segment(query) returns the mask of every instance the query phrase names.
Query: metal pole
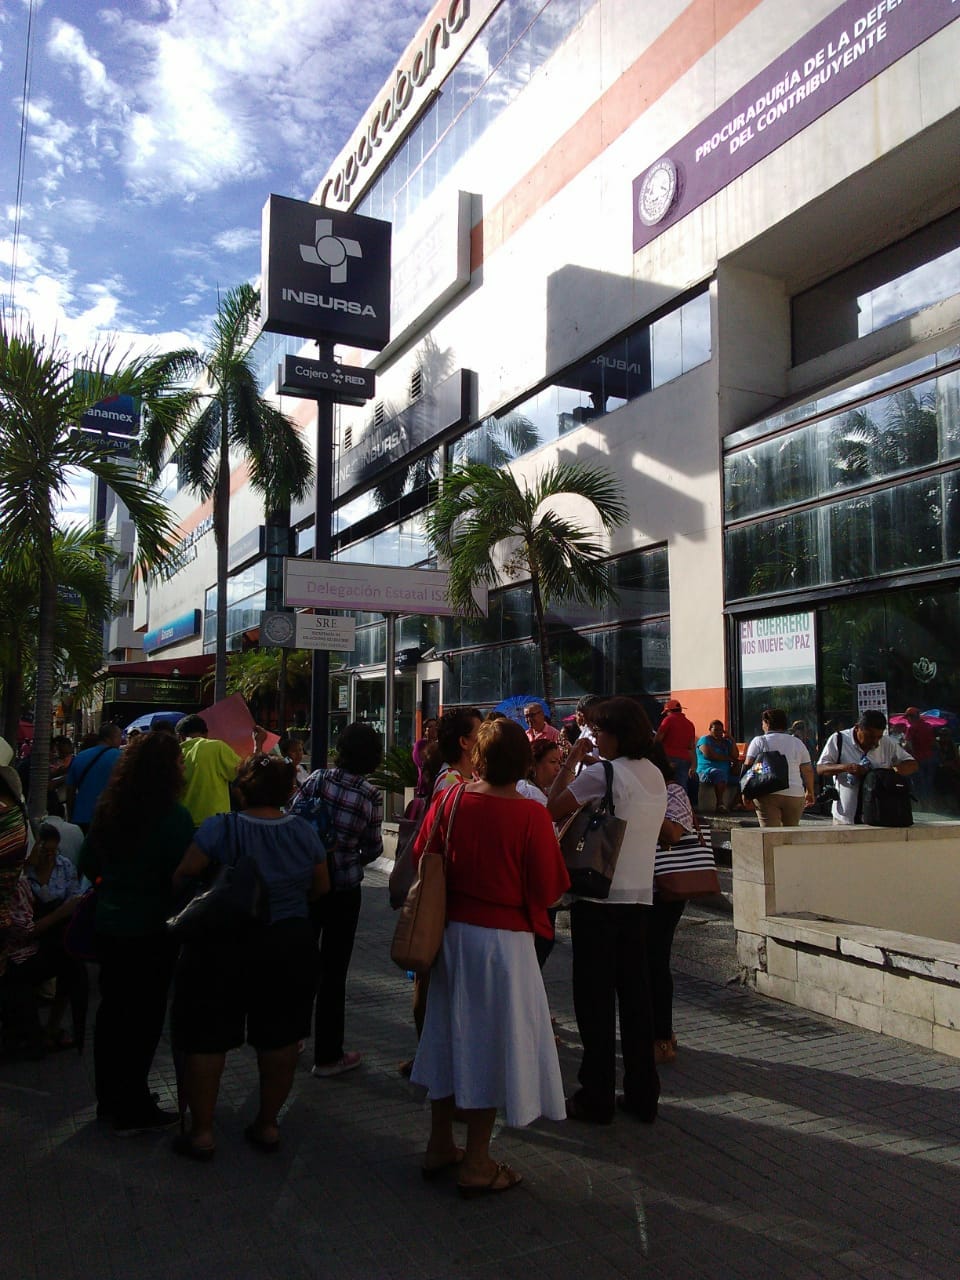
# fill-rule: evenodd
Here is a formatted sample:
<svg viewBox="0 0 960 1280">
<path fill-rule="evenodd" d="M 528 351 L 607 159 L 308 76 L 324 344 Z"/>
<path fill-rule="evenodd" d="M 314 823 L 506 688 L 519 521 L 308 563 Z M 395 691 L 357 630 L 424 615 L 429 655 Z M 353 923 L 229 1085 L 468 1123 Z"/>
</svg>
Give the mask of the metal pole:
<svg viewBox="0 0 960 1280">
<path fill-rule="evenodd" d="M 333 477 L 333 415 L 334 402 L 330 393 L 319 393 L 317 397 L 316 470 L 316 490 L 314 560 L 330 560 L 331 552 L 332 489 Z M 311 768 L 326 767 L 329 735 L 329 655 L 327 651 L 314 650 L 312 660 L 311 720 Z M 319 360 L 333 362 L 334 342 L 318 340 Z"/>
<path fill-rule="evenodd" d="M 385 737 L 384 746 L 387 751 L 394 745 L 395 705 L 396 624 L 396 614 L 388 612 L 385 616 L 386 624 L 385 702 Z"/>
</svg>

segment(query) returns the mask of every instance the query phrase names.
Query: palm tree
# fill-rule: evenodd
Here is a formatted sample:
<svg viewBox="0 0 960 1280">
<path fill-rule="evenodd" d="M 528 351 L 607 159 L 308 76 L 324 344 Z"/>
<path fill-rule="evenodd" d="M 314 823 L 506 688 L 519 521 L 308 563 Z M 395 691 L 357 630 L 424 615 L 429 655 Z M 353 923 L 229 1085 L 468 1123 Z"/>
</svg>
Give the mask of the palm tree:
<svg viewBox="0 0 960 1280">
<path fill-rule="evenodd" d="M 242 452 L 249 467 L 251 487 L 264 498 L 268 514 L 306 496 L 313 478 L 313 468 L 309 452 L 295 424 L 260 395 L 251 353 L 259 313 L 259 295 L 248 282 L 231 290 L 221 301 L 213 328 L 211 349 L 195 360 L 206 386 L 194 392 L 194 413 L 176 421 L 148 420 L 142 433 L 140 451 L 152 477 L 158 477 L 168 455 L 173 451 L 188 488 L 204 501 L 211 500 L 217 559 L 217 616 L 214 700 L 226 697 L 227 669 L 226 652 L 227 597 L 231 449 Z"/>
<path fill-rule="evenodd" d="M 144 356 L 125 360 L 119 365 L 113 346 L 106 342 L 75 362 L 57 341 L 38 338 L 31 327 L 11 330 L 0 319 L 0 561 L 6 571 L 34 578 L 36 583 L 37 645 L 35 740 L 31 771 L 31 814 L 41 816 L 47 792 L 58 607 L 54 509 L 70 490 L 72 471 L 87 470 L 112 489 L 127 508 L 137 533 L 136 567 L 146 572 L 161 561 L 175 533 L 168 510 L 149 484 L 113 457 L 101 441 L 79 430 L 82 416 L 98 402 L 114 395 L 133 395 L 158 423 L 170 424 L 187 404 L 176 388 L 193 353 L 178 351 L 159 357 Z"/>
<path fill-rule="evenodd" d="M 307 650 L 263 648 L 231 653 L 228 657 L 227 694 L 239 693 L 250 706 L 258 723 L 268 724 L 271 712 L 276 712 L 276 726 L 281 733 L 287 728 L 286 704 L 288 698 L 302 714 L 309 705 L 311 677 L 311 652 Z"/>
<path fill-rule="evenodd" d="M 110 548 L 101 528 L 53 530 L 53 554 L 58 593 L 54 639 L 55 687 L 69 676 L 76 680 L 79 692 L 89 690 L 103 662 L 102 626 L 113 614 L 114 600 L 109 578 Z M 0 564 L 0 681 L 3 687 L 3 713 L 0 731 L 10 742 L 14 741 L 23 700 L 25 672 L 34 670 L 36 663 L 39 606 L 37 568 L 22 561 L 15 566 Z"/>
<path fill-rule="evenodd" d="M 568 599 L 597 605 L 616 596 L 609 582 L 605 548 L 585 526 L 557 512 L 557 500 L 578 499 L 590 504 L 607 533 L 626 522 L 628 513 L 619 481 L 603 468 L 577 463 L 558 462 L 538 474 L 529 486 L 508 471 L 477 462 L 453 469 L 442 483 L 426 518 L 427 537 L 436 556 L 449 567 L 451 603 L 463 614 L 477 616 L 478 610 L 471 591 L 475 585 L 497 586 L 501 581 L 529 578 L 545 698 L 553 706 L 553 679 L 549 640 L 545 617 L 548 606 Z"/>
</svg>

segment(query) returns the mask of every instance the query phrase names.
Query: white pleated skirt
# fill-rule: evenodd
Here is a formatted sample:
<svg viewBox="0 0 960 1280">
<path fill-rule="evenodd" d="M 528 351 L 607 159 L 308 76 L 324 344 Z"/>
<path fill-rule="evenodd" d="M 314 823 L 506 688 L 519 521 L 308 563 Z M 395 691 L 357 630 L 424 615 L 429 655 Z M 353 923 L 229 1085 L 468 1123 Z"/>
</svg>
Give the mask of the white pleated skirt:
<svg viewBox="0 0 960 1280">
<path fill-rule="evenodd" d="M 431 974 L 424 1028 L 412 1072 L 412 1081 L 426 1087 L 432 1100 L 453 1096 L 457 1106 L 466 1109 L 496 1108 L 504 1112 L 508 1126 L 525 1126 L 540 1116 L 558 1120 L 566 1118 L 564 1092 L 547 999 L 535 951 L 533 934 L 451 922 L 446 928 L 443 949 Z"/>
</svg>

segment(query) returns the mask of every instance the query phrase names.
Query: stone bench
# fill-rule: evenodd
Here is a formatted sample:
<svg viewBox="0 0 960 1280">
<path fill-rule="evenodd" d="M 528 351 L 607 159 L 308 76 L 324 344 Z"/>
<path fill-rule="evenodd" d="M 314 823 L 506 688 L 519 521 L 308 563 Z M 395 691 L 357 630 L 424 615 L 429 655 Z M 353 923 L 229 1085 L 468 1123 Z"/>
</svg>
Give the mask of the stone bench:
<svg viewBox="0 0 960 1280">
<path fill-rule="evenodd" d="M 734 919 L 739 961 L 744 980 L 764 994 L 866 1028 L 960 1057 L 960 823 L 932 823 L 896 830 L 866 827 L 839 827 L 733 830 L 732 835 Z"/>
</svg>

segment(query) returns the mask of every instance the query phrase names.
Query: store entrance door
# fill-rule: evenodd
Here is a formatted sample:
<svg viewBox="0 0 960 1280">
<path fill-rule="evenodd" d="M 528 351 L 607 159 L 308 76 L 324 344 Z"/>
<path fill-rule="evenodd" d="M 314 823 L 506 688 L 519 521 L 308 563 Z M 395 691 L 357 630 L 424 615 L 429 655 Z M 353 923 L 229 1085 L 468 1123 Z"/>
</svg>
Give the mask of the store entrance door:
<svg viewBox="0 0 960 1280">
<path fill-rule="evenodd" d="M 385 715 L 385 678 L 382 672 L 371 676 L 355 677 L 354 716 L 357 721 L 371 725 L 384 739 L 386 730 Z M 399 746 L 411 747 L 414 739 L 416 682 L 414 673 L 406 673 L 395 677 L 395 688 L 394 743 Z"/>
</svg>

